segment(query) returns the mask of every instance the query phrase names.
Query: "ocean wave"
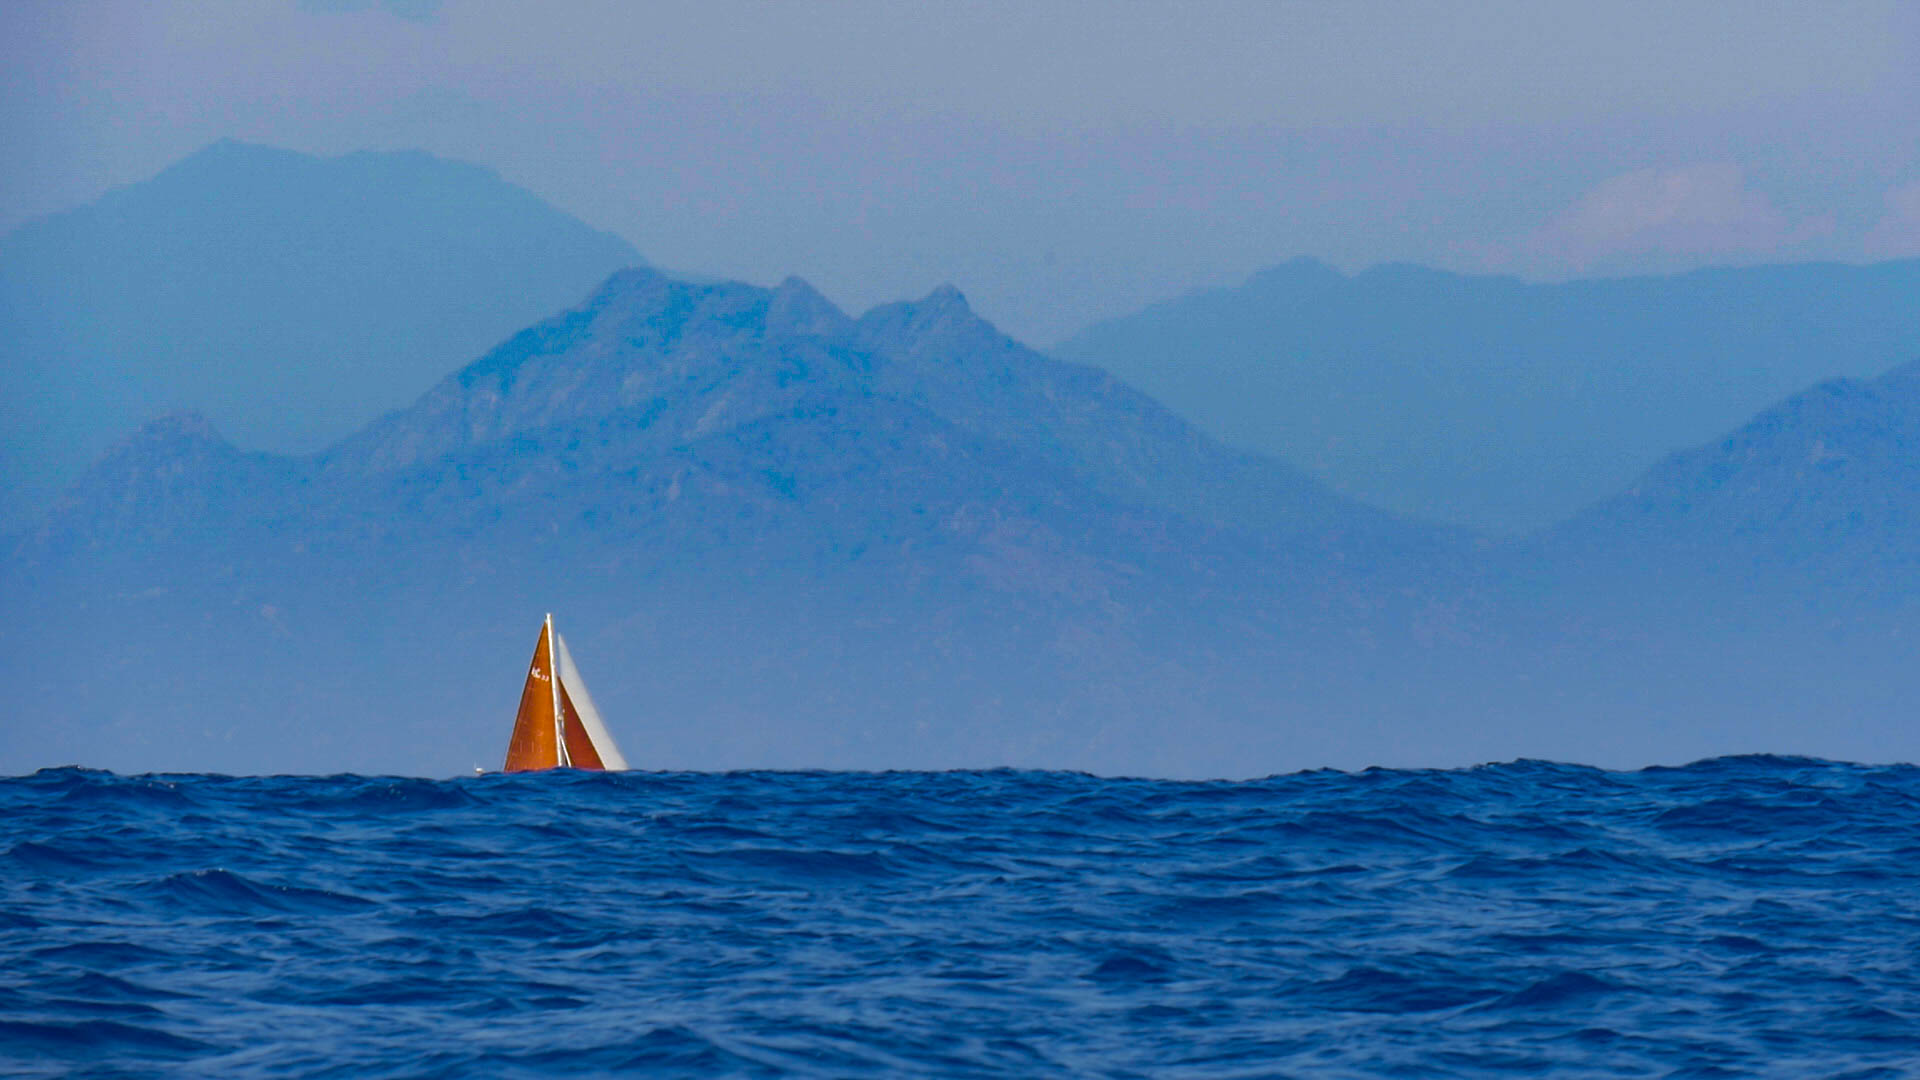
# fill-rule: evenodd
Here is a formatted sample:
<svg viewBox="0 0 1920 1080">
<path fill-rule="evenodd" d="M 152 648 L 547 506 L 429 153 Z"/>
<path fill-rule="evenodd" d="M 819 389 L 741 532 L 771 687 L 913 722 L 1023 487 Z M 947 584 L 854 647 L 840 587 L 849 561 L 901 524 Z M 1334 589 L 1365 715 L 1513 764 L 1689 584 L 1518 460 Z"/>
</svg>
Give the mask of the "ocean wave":
<svg viewBox="0 0 1920 1080">
<path fill-rule="evenodd" d="M 1069 772 L 572 774 L 456 778 L 139 776 L 57 768 L 0 784 L 0 1074 L 439 1076 L 635 1073 L 668 1076 L 1824 1075 L 1908 1076 L 1920 1047 L 1920 770 L 1755 755 L 1626 773 L 1529 760 L 1468 769 L 1300 773 L 1238 783 L 1107 779 Z"/>
</svg>

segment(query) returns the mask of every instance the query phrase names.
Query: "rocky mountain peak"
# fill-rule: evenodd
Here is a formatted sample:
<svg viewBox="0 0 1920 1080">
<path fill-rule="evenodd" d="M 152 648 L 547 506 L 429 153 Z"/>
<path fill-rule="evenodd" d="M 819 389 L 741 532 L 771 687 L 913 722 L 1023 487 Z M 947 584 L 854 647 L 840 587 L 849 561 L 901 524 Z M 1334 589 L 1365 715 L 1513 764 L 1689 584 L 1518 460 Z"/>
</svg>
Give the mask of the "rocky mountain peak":
<svg viewBox="0 0 1920 1080">
<path fill-rule="evenodd" d="M 249 498 L 270 473 L 283 479 L 294 471 L 289 461 L 244 453 L 224 438 L 204 416 L 194 411 L 179 411 L 156 418 L 104 454 L 52 510 L 42 531 L 43 537 L 64 531 L 80 534 L 120 533 L 137 538 L 165 534 L 188 521 L 207 522 L 212 507 Z"/>
<path fill-rule="evenodd" d="M 672 432 L 706 432 L 756 416 L 849 368 L 852 321 L 802 279 L 790 278 L 772 290 L 737 282 L 693 282 L 671 278 L 645 266 L 612 274 L 583 304 L 527 328 L 446 380 L 410 408 L 391 415 L 341 445 L 330 456 L 331 467 L 377 471 L 413 465 L 514 434 L 601 421 L 616 414 L 635 412 L 664 439 Z"/>
<path fill-rule="evenodd" d="M 919 306 L 926 309 L 938 309 L 957 308 L 962 311 L 971 311 L 966 299 L 957 287 L 950 283 L 941 283 L 919 302 Z"/>
<path fill-rule="evenodd" d="M 957 360 L 1002 354 L 1020 347 L 972 310 L 962 293 L 951 284 L 943 284 L 921 299 L 877 306 L 858 319 L 855 336 L 863 348 L 917 360 Z"/>
<path fill-rule="evenodd" d="M 170 443 L 178 441 L 212 443 L 226 445 L 227 441 L 204 415 L 196 410 L 177 410 L 158 417 L 144 425 L 133 435 L 121 443 L 121 447 L 143 444 Z"/>
<path fill-rule="evenodd" d="M 0 532 L 28 525 L 126 433 L 164 409 L 184 404 L 202 407 L 242 446 L 290 454 L 311 453 L 416 400 L 456 363 L 473 358 L 529 324 L 586 296 L 610 271 L 642 261 L 629 244 L 563 214 L 482 168 L 414 152 L 364 152 L 326 158 L 226 140 L 184 159 L 157 175 L 0 235 L 6 282 L 0 346 L 0 391 L 12 405 L 15 429 L 0 447 Z"/>
<path fill-rule="evenodd" d="M 957 289 L 945 285 L 919 300 L 880 306 L 851 321 L 806 282 L 792 277 L 772 290 L 739 283 L 685 282 L 642 268 L 614 275 L 587 303 L 530 327 L 442 384 L 407 410 L 392 414 L 333 452 L 324 466 L 329 475 L 386 473 L 460 455 L 514 454 L 523 456 L 538 441 L 623 467 L 753 430 L 762 438 L 790 416 L 867 406 L 876 400 L 1006 453 L 1018 453 L 1034 469 L 1078 477 L 1101 496 L 1258 533 L 1298 533 L 1304 521 L 1399 542 L 1403 529 L 1277 465 L 1250 462 L 1204 439 L 1169 413 L 1100 372 L 1048 359 L 1013 340 L 973 312 Z M 832 470 L 839 459 L 818 452 L 816 432 L 781 457 Z"/>
<path fill-rule="evenodd" d="M 671 279 L 649 266 L 637 265 L 620 269 L 611 274 L 596 288 L 585 305 L 590 308 L 597 308 L 613 302 L 644 303 L 649 298 L 657 298 L 663 295 Z"/>
<path fill-rule="evenodd" d="M 98 483 L 104 478 L 124 477 L 134 472 L 156 472 L 179 473 L 194 470 L 212 461 L 239 458 L 243 454 L 225 438 L 203 414 L 192 410 L 180 410 L 157 417 L 113 446 L 99 458 L 83 479 L 82 487 Z"/>
<path fill-rule="evenodd" d="M 804 280 L 796 276 L 788 276 L 773 292 L 769 299 L 766 320 L 766 330 L 769 336 L 807 336 L 827 338 L 841 337 L 850 332 L 854 324 L 851 319 Z"/>
<path fill-rule="evenodd" d="M 1832 378 L 1793 395 L 1716 441 L 1670 455 L 1624 493 L 1600 503 L 1545 535 L 1547 549 L 1595 563 L 1658 567 L 1677 580 L 1707 582 L 1733 577 L 1742 595 L 1763 588 L 1803 588 L 1821 604 L 1862 596 L 1878 603 L 1912 593 L 1920 577 L 1920 565 L 1909 552 L 1920 513 L 1920 365 L 1908 365 L 1875 379 Z"/>
</svg>

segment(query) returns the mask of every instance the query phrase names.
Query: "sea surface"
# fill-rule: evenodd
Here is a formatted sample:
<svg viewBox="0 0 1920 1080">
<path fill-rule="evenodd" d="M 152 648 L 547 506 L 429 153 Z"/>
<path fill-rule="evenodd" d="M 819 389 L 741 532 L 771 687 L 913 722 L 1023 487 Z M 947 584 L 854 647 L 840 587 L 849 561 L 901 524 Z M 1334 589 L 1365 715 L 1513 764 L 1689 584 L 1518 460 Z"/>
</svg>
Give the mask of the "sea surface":
<svg viewBox="0 0 1920 1080">
<path fill-rule="evenodd" d="M 1753 756 L 1626 773 L 1529 761 L 1453 771 L 1311 772 L 1251 782 L 1170 782 L 1031 772 L 489 775 L 475 778 L 134 776 L 62 768 L 0 781 L 0 1075 L 438 1077 L 583 1075 L 897 1077 L 1871 1077 L 1920 1076 L 1920 770 Z"/>
</svg>

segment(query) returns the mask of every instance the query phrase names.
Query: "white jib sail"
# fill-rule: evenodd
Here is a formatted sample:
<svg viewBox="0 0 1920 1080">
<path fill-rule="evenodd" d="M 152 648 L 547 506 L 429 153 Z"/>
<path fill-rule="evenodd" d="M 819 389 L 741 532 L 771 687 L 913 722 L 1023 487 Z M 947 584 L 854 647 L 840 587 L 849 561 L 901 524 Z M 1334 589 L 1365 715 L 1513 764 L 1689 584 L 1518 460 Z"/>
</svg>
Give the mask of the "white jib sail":
<svg viewBox="0 0 1920 1080">
<path fill-rule="evenodd" d="M 586 733 L 607 770 L 626 770 L 630 767 L 603 723 L 599 712 L 589 694 L 563 637 L 556 632 L 554 637 L 557 659 L 557 672 L 581 720 Z"/>
</svg>

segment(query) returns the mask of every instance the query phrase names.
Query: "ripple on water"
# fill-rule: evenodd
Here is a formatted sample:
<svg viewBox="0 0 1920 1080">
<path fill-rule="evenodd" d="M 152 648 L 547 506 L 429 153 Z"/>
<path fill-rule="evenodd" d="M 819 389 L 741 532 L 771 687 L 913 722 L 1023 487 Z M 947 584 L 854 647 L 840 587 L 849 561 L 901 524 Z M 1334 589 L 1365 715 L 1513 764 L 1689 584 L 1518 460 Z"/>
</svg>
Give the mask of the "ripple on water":
<svg viewBox="0 0 1920 1080">
<path fill-rule="evenodd" d="M 1904 1076 L 1920 1056 L 1920 771 L 1756 756 L 1626 774 L 1531 761 L 1453 771 L 1314 772 L 1245 783 L 1177 783 L 1007 771 L 933 774 L 564 774 L 466 779 L 131 777 L 68 768 L 0 782 L 0 1073 L 192 1076 L 541 1076 L 556 1073 L 730 1076 Z"/>
</svg>

